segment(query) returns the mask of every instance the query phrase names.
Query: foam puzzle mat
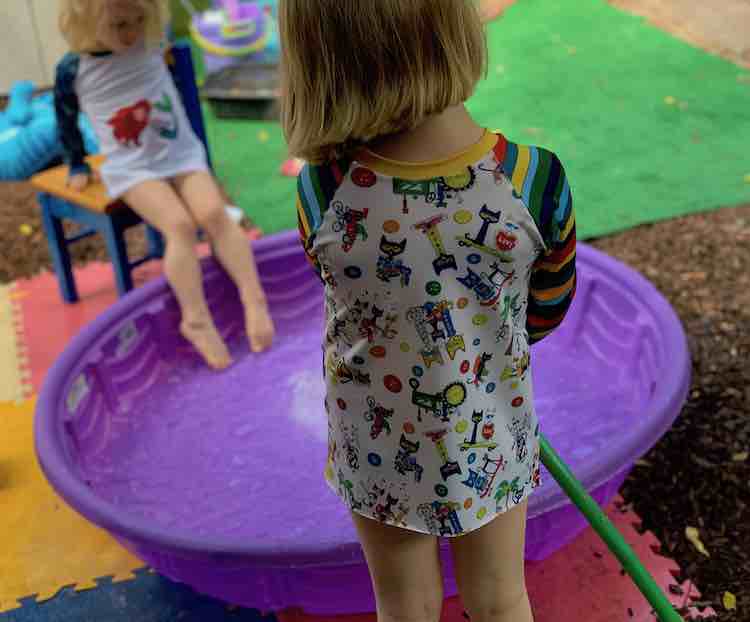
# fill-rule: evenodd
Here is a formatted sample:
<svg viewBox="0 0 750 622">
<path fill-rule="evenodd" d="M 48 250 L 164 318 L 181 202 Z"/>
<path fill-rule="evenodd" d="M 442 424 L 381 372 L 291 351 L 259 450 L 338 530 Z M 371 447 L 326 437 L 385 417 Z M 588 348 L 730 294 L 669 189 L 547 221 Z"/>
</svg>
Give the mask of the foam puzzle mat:
<svg viewBox="0 0 750 622">
<path fill-rule="evenodd" d="M 30 374 L 23 336 L 23 322 L 22 313 L 18 303 L 19 295 L 16 285 L 0 285 L 0 402 L 19 402 L 31 396 L 32 390 Z"/>
<path fill-rule="evenodd" d="M 0 611 L 12 609 L 18 605 L 17 600 L 34 594 L 36 602 L 43 602 L 55 596 L 63 586 L 74 585 L 79 591 L 96 587 L 95 578 L 110 575 L 115 581 L 134 578 L 132 572 L 144 564 L 128 553 L 108 534 L 86 521 L 59 498 L 47 482 L 37 462 L 33 447 L 33 411 L 36 400 L 28 400 L 19 404 L 0 404 L 0 506 L 3 510 L 0 514 Z"/>
</svg>

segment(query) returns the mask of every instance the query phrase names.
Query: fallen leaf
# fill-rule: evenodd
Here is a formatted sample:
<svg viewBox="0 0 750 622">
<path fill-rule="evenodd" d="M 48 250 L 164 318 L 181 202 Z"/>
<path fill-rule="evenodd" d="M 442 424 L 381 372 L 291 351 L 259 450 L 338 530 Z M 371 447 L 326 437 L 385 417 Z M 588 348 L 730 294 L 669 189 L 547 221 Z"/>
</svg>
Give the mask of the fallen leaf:
<svg viewBox="0 0 750 622">
<path fill-rule="evenodd" d="M 681 278 L 685 280 L 695 280 L 702 281 L 706 279 L 707 275 L 706 271 L 693 271 L 689 272 L 681 273 Z"/>
<path fill-rule="evenodd" d="M 747 460 L 750 456 L 750 452 L 745 451 L 743 452 L 739 452 L 732 455 L 732 461 L 737 462 L 743 462 Z"/>
<path fill-rule="evenodd" d="M 726 591 L 723 595 L 722 600 L 725 610 L 736 610 L 736 598 L 734 594 L 730 592 Z"/>
<path fill-rule="evenodd" d="M 699 552 L 707 557 L 711 557 L 700 539 L 698 530 L 694 527 L 686 527 L 685 532 L 686 537 L 689 541 L 695 548 Z"/>
<path fill-rule="evenodd" d="M 30 236 L 33 232 L 33 228 L 28 224 L 21 224 L 19 228 L 20 233 L 25 236 Z"/>
<path fill-rule="evenodd" d="M 744 175 L 744 182 L 750 184 L 750 173 Z"/>
<path fill-rule="evenodd" d="M 668 105 L 674 105 L 676 102 L 677 101 L 675 97 L 671 96 L 666 96 L 664 99 L 664 103 Z"/>
</svg>

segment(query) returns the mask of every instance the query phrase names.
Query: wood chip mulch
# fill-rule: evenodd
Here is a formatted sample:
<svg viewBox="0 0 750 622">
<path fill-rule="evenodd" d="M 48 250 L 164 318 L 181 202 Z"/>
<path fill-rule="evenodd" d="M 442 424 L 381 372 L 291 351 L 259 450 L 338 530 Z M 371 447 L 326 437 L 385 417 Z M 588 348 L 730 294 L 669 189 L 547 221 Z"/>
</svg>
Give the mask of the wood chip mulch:
<svg viewBox="0 0 750 622">
<path fill-rule="evenodd" d="M 643 528 L 652 531 L 662 543 L 663 554 L 677 561 L 685 577 L 693 580 L 703 595 L 699 604 L 710 606 L 717 612 L 717 621 L 750 621 L 750 405 L 750 209 L 749 205 L 690 216 L 643 227 L 591 242 L 596 247 L 638 269 L 650 279 L 675 307 L 686 329 L 693 361 L 693 378 L 689 399 L 675 425 L 636 467 L 622 488 L 621 494 L 643 520 Z M 685 534 L 688 527 L 696 528 L 706 554 L 701 553 Z M 736 610 L 727 610 L 724 604 L 727 593 L 736 596 Z"/>
<path fill-rule="evenodd" d="M 750 621 L 750 406 L 750 209 L 750 204 L 639 227 L 623 233 L 589 241 L 594 246 L 627 263 L 646 275 L 672 303 L 684 323 L 693 359 L 693 380 L 689 399 L 675 425 L 636 467 L 620 491 L 626 501 L 643 520 L 643 528 L 652 531 L 661 542 L 664 554 L 679 563 L 685 577 L 693 580 L 702 594 L 701 606 L 712 606 L 721 621 Z M 4 184 L 0 184 L 0 282 L 4 283 L 51 268 L 33 191 L 27 184 Z M 76 264 L 107 258 L 100 240 L 90 239 L 73 248 Z M 702 554 L 685 534 L 688 527 L 695 528 L 706 552 Z M 726 593 L 736 596 L 736 609 L 725 609 Z M 143 245 L 139 233 L 134 233 L 130 244 Z"/>
</svg>

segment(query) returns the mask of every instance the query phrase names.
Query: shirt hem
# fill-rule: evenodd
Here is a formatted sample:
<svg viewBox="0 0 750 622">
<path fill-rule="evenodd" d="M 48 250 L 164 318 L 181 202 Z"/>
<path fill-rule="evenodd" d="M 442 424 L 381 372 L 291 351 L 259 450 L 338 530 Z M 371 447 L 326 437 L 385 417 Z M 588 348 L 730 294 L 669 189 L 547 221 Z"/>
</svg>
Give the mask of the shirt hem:
<svg viewBox="0 0 750 622">
<path fill-rule="evenodd" d="M 326 483 L 336 496 L 342 501 L 349 511 L 382 524 L 426 535 L 449 539 L 459 538 L 479 529 L 487 525 L 499 516 L 508 512 L 524 502 L 541 484 L 529 489 L 521 498 L 510 503 L 505 507 L 488 514 L 477 524 L 466 530 L 458 534 L 449 535 L 433 533 L 425 529 L 414 525 L 410 525 L 388 520 L 382 521 L 373 514 L 369 513 L 360 509 L 354 509 L 339 492 L 337 486 L 327 478 L 324 478 Z"/>
<path fill-rule="evenodd" d="M 146 171 L 131 178 L 124 184 L 113 185 L 111 189 L 106 183 L 108 196 L 112 200 L 117 200 L 122 199 L 123 195 L 136 186 L 146 181 L 161 180 L 168 179 L 179 175 L 183 175 L 196 172 L 209 171 L 208 163 L 204 162 L 196 161 L 166 172 L 152 171 Z M 104 178 L 107 173 L 103 173 Z"/>
</svg>

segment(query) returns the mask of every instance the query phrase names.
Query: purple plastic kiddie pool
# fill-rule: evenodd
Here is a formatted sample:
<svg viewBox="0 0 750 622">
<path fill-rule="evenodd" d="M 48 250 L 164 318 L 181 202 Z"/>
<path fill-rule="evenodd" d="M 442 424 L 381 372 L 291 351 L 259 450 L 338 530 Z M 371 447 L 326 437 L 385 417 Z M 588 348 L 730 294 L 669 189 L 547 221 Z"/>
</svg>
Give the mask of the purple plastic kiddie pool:
<svg viewBox="0 0 750 622">
<path fill-rule="evenodd" d="M 111 532 L 127 548 L 164 575 L 232 603 L 266 611 L 298 606 L 315 615 L 374 611 L 374 601 L 365 561 L 347 510 L 325 484 L 322 473 L 326 457 L 327 427 L 323 405 L 321 343 L 323 315 L 322 288 L 302 253 L 296 231 L 264 238 L 253 244 L 278 333 L 274 349 L 259 355 L 248 354 L 236 289 L 210 259 L 204 265 L 206 289 L 215 318 L 239 362 L 221 375 L 209 372 L 177 334 L 178 308 L 166 281 L 160 278 L 126 296 L 79 334 L 54 365 L 41 392 L 36 415 L 36 449 L 45 474 L 61 496 L 87 519 Z M 594 497 L 603 504 L 612 499 L 632 465 L 671 426 L 685 398 L 689 382 L 689 356 L 681 324 L 666 300 L 640 275 L 598 251 L 580 243 L 578 294 L 564 326 L 533 349 L 533 375 L 543 432 Z M 527 558 L 541 560 L 576 536 L 586 523 L 546 472 L 543 485 L 530 498 Z M 442 542 L 447 596 L 457 593 L 447 542 Z"/>
</svg>

